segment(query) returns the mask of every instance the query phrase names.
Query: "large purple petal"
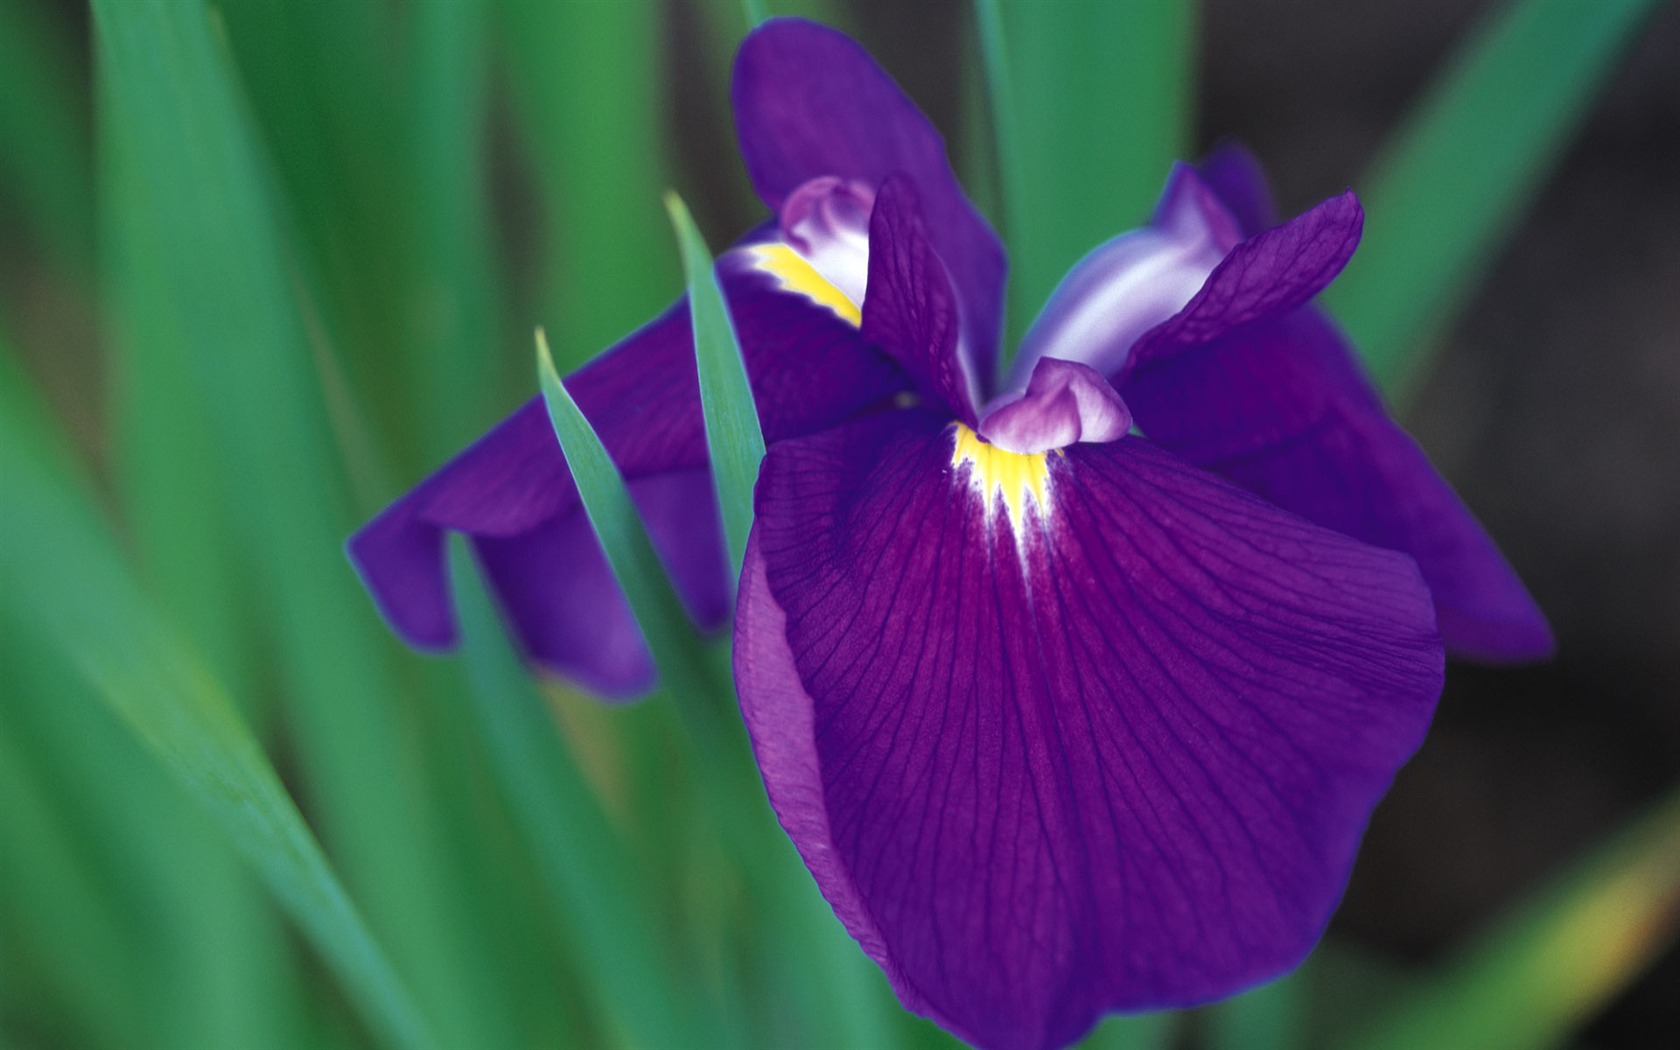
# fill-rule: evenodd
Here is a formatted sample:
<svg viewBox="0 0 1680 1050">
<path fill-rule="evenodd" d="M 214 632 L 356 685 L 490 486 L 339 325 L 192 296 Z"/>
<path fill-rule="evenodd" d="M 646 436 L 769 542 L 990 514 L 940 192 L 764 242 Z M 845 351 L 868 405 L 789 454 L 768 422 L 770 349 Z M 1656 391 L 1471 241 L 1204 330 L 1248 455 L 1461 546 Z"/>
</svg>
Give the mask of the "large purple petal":
<svg viewBox="0 0 1680 1050">
<path fill-rule="evenodd" d="M 1294 309 L 1306 303 L 1340 273 L 1357 246 L 1363 228 L 1363 212 L 1356 197 L 1350 192 L 1324 202 L 1282 225 L 1251 237 L 1233 248 L 1183 310 L 1146 333 L 1136 342 L 1127 364 L 1130 368 L 1145 360 L 1206 342 L 1245 324 Z"/>
<path fill-rule="evenodd" d="M 901 175 L 886 180 L 877 194 L 871 219 L 868 288 L 863 310 L 863 336 L 895 359 L 932 403 L 946 408 L 972 426 L 977 422 L 973 393 L 975 381 L 967 372 L 959 348 L 961 333 L 956 301 L 946 270 L 928 240 L 914 185 Z"/>
<path fill-rule="evenodd" d="M 836 910 L 910 1006 L 984 1047 L 1054 1047 L 1077 1039 L 1102 1011 L 1192 1004 L 1238 990 L 1290 968 L 1313 946 L 1340 896 L 1368 814 L 1424 733 L 1442 680 L 1442 656 L 1427 593 L 1411 560 L 1304 523 L 1133 438 L 1049 455 L 1048 510 L 1004 518 L 954 464 L 952 431 L 924 413 L 902 411 L 773 447 L 761 476 L 752 563 L 744 575 L 736 649 L 737 684 L 773 805 Z"/>
<path fill-rule="evenodd" d="M 810 22 L 782 18 L 769 20 L 747 36 L 736 57 L 732 94 L 738 136 L 749 175 L 761 199 L 778 214 L 786 196 L 811 179 L 832 175 L 877 186 L 895 172 L 907 173 L 922 196 L 933 245 L 952 273 L 978 374 L 989 376 L 995 364 L 1002 312 L 1005 257 L 994 233 L 967 199 L 950 168 L 940 136 L 912 102 L 861 47 L 841 33 Z"/>
<path fill-rule="evenodd" d="M 572 522 L 579 512 L 576 491 L 541 401 L 535 398 L 378 515 L 349 540 L 349 555 L 384 616 L 401 638 L 418 649 L 439 650 L 456 644 L 457 628 L 443 554 L 445 529 L 470 535 L 490 571 L 492 585 L 532 660 L 619 696 L 633 691 L 637 676 L 621 645 L 574 645 L 575 638 L 619 638 L 629 629 L 627 606 L 582 600 L 597 593 L 607 567 L 592 542 L 588 553 L 561 548 L 589 534 Z M 706 446 L 688 309 L 681 301 L 565 381 L 645 508 L 671 485 L 686 486 L 698 502 L 647 521 L 702 627 L 716 627 L 726 614 L 728 582 L 713 498 L 691 480 L 662 483 L 658 478 L 704 476 Z M 907 384 L 898 368 L 863 341 L 855 327 L 801 297 L 778 291 L 773 279 L 726 256 L 719 269 L 752 380 L 761 422 L 769 441 L 821 429 L 874 404 L 887 401 Z M 542 566 L 566 565 L 594 576 L 544 592 L 540 585 L 515 583 L 520 554 L 532 559 L 527 575 L 534 581 Z M 597 624 L 570 624 L 577 617 L 603 619 Z M 598 651 L 600 667 L 586 666 Z"/>
<path fill-rule="evenodd" d="M 1308 307 L 1270 321 L 1250 325 L 1192 351 L 1145 361 L 1125 381 L 1124 394 L 1146 434 L 1172 451 L 1311 521 L 1370 543 L 1412 554 L 1433 592 L 1441 631 L 1449 650 L 1460 657 L 1499 662 L 1539 659 L 1550 654 L 1555 644 L 1544 617 L 1507 561 L 1415 442 L 1389 418 L 1338 332 L 1318 309 Z"/>
</svg>

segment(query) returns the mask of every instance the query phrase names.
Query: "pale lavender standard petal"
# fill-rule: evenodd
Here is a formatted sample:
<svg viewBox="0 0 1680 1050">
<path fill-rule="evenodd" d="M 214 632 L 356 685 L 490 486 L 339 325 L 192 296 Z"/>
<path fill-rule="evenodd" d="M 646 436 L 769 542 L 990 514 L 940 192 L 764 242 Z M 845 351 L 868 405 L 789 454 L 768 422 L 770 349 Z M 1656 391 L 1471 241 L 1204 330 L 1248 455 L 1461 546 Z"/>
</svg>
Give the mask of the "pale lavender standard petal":
<svg viewBox="0 0 1680 1050">
<path fill-rule="evenodd" d="M 1083 362 L 1106 376 L 1120 373 L 1140 336 L 1175 315 L 1202 289 L 1209 276 L 1242 237 L 1233 218 L 1190 166 L 1176 163 L 1150 225 L 1115 237 L 1087 254 L 1062 280 L 1025 335 L 1007 385 L 1018 389 L 1043 357 Z"/>
<path fill-rule="evenodd" d="M 761 25 L 744 39 L 735 62 L 732 99 L 741 151 L 755 189 L 768 208 L 780 214 L 785 197 L 810 180 L 832 176 L 877 186 L 896 172 L 909 176 L 921 196 L 934 248 L 948 267 L 962 308 L 962 320 L 977 374 L 990 375 L 995 366 L 1002 315 L 1006 258 L 995 235 L 967 198 L 950 167 L 941 137 L 909 98 L 858 44 L 835 30 L 797 19 L 774 18 Z"/>
<path fill-rule="evenodd" d="M 981 424 L 979 435 L 993 445 L 1015 453 L 1041 453 L 1079 443 L 1105 443 L 1124 437 L 1134 422 L 1130 410 L 1103 376 L 1087 365 L 1050 358 L 1039 359 L 1023 397 L 990 409 Z"/>
<path fill-rule="evenodd" d="M 532 400 L 369 522 L 348 543 L 348 554 L 384 617 L 406 643 L 423 650 L 450 649 L 459 637 L 444 555 L 444 533 L 452 530 L 470 536 L 515 634 L 530 661 L 612 698 L 637 695 L 651 684 L 649 656 L 578 503 L 576 490 L 540 398 Z M 688 309 L 682 301 L 565 381 L 627 479 L 655 543 L 690 613 L 704 630 L 719 627 L 728 613 L 729 578 L 716 506 L 706 471 L 706 447 Z M 907 383 L 901 371 L 862 340 L 856 328 L 798 296 L 778 291 L 774 281 L 728 253 L 718 267 L 747 361 L 762 425 L 769 440 L 815 431 L 889 399 Z"/>
<path fill-rule="evenodd" d="M 1146 434 L 1177 454 L 1323 526 L 1414 556 L 1434 594 L 1440 627 L 1450 653 L 1494 663 L 1533 660 L 1549 656 L 1556 646 L 1543 614 L 1495 544 L 1409 436 L 1391 420 L 1344 337 L 1318 308 L 1308 305 L 1250 323 L 1176 355 L 1148 356 L 1120 385 Z M 1245 234 L 1268 236 L 1254 226 L 1275 214 L 1259 164 L 1241 148 L 1227 145 L 1202 165 L 1206 179 L 1243 221 Z"/>
<path fill-rule="evenodd" d="M 735 663 L 742 704 L 774 807 L 837 912 L 909 1006 L 983 1047 L 1059 1047 L 1081 1036 L 1103 1011 L 1185 1005 L 1229 994 L 1289 969 L 1312 948 L 1340 896 L 1369 812 L 1423 736 L 1442 682 L 1442 654 L 1427 591 L 1410 559 L 1316 528 L 1132 438 L 1046 456 L 1047 504 L 1017 520 L 983 507 L 979 487 L 953 465 L 954 435 L 939 417 L 907 410 L 772 447 L 760 482 L 753 544 L 740 598 Z"/>
</svg>

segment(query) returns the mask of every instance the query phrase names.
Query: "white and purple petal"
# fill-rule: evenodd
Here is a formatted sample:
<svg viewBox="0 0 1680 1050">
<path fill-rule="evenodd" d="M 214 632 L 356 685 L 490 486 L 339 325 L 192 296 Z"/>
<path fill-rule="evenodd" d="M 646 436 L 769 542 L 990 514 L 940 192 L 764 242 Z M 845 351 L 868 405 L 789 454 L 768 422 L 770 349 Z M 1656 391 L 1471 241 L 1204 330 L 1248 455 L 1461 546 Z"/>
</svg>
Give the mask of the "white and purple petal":
<svg viewBox="0 0 1680 1050">
<path fill-rule="evenodd" d="M 1013 366 L 1011 386 L 1019 388 L 1040 359 L 1048 357 L 1085 363 L 1106 376 L 1121 373 L 1138 338 L 1179 312 L 1192 300 L 1240 237 L 1234 220 L 1188 165 L 1175 165 L 1150 226 L 1117 236 L 1090 252 L 1064 277 L 1027 332 Z"/>
<path fill-rule="evenodd" d="M 983 1047 L 1055 1047 L 1077 1039 L 1103 1011 L 1185 1005 L 1229 994 L 1289 969 L 1313 947 L 1339 898 L 1370 811 L 1423 736 L 1442 680 L 1442 653 L 1427 592 L 1411 560 L 1305 523 L 1132 437 L 1042 456 L 1045 505 L 1020 516 L 997 516 L 956 455 L 964 436 L 938 418 L 912 410 L 876 417 L 771 448 L 758 489 L 758 513 L 739 600 L 735 664 L 742 705 L 774 807 L 836 911 L 908 1005 Z"/>
<path fill-rule="evenodd" d="M 981 438 L 1009 452 L 1030 454 L 1051 451 L 1078 443 L 1107 443 L 1126 435 L 1133 423 L 1132 413 L 1107 380 L 1088 365 L 1051 358 L 1039 359 L 1023 396 L 990 408 L 978 429 Z"/>
<path fill-rule="evenodd" d="M 949 270 L 961 307 L 966 346 L 977 374 L 990 375 L 995 365 L 1002 320 L 1005 255 L 994 233 L 968 200 L 951 169 L 941 137 L 915 105 L 860 45 L 835 30 L 798 19 L 777 18 L 767 21 L 747 36 L 736 57 L 731 98 L 741 151 L 755 189 L 771 211 L 781 214 L 788 196 L 812 180 L 831 176 L 877 187 L 895 172 L 909 176 L 921 196 L 933 245 Z"/>
</svg>

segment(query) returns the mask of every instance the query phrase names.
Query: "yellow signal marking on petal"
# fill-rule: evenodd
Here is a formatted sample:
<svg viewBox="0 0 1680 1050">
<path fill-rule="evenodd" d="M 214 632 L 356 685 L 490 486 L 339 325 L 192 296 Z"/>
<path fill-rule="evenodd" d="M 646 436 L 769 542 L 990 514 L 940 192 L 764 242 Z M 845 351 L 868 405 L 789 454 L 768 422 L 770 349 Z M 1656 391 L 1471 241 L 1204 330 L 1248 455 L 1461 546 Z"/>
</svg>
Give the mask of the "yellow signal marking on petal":
<svg viewBox="0 0 1680 1050">
<path fill-rule="evenodd" d="M 1049 512 L 1049 466 L 1046 453 L 1014 453 L 985 442 L 968 426 L 957 422 L 951 464 L 957 471 L 967 464 L 971 483 L 981 496 L 989 513 L 996 498 L 1001 499 L 1017 534 L 1021 534 L 1028 505 L 1035 507 L 1042 520 Z"/>
<path fill-rule="evenodd" d="M 861 327 L 861 308 L 843 292 L 823 276 L 812 264 L 789 245 L 779 242 L 769 242 L 746 247 L 754 268 L 776 278 L 781 290 L 796 293 L 827 309 L 854 327 Z"/>
</svg>

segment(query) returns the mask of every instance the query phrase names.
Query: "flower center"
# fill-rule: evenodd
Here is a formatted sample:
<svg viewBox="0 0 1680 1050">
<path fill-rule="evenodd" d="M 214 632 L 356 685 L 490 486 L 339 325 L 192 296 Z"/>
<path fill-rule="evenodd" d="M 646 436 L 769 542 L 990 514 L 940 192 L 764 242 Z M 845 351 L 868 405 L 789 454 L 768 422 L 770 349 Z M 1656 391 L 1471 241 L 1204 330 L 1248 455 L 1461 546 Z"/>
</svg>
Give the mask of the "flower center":
<svg viewBox="0 0 1680 1050">
<path fill-rule="evenodd" d="M 969 427 L 959 422 L 954 425 L 954 444 L 951 461 L 954 473 L 967 476 L 969 486 L 982 501 L 989 521 L 1000 504 L 1017 536 L 1023 535 L 1028 509 L 1032 508 L 1042 523 L 1049 515 L 1049 465 L 1046 452 L 1016 453 L 986 442 Z"/>
</svg>

